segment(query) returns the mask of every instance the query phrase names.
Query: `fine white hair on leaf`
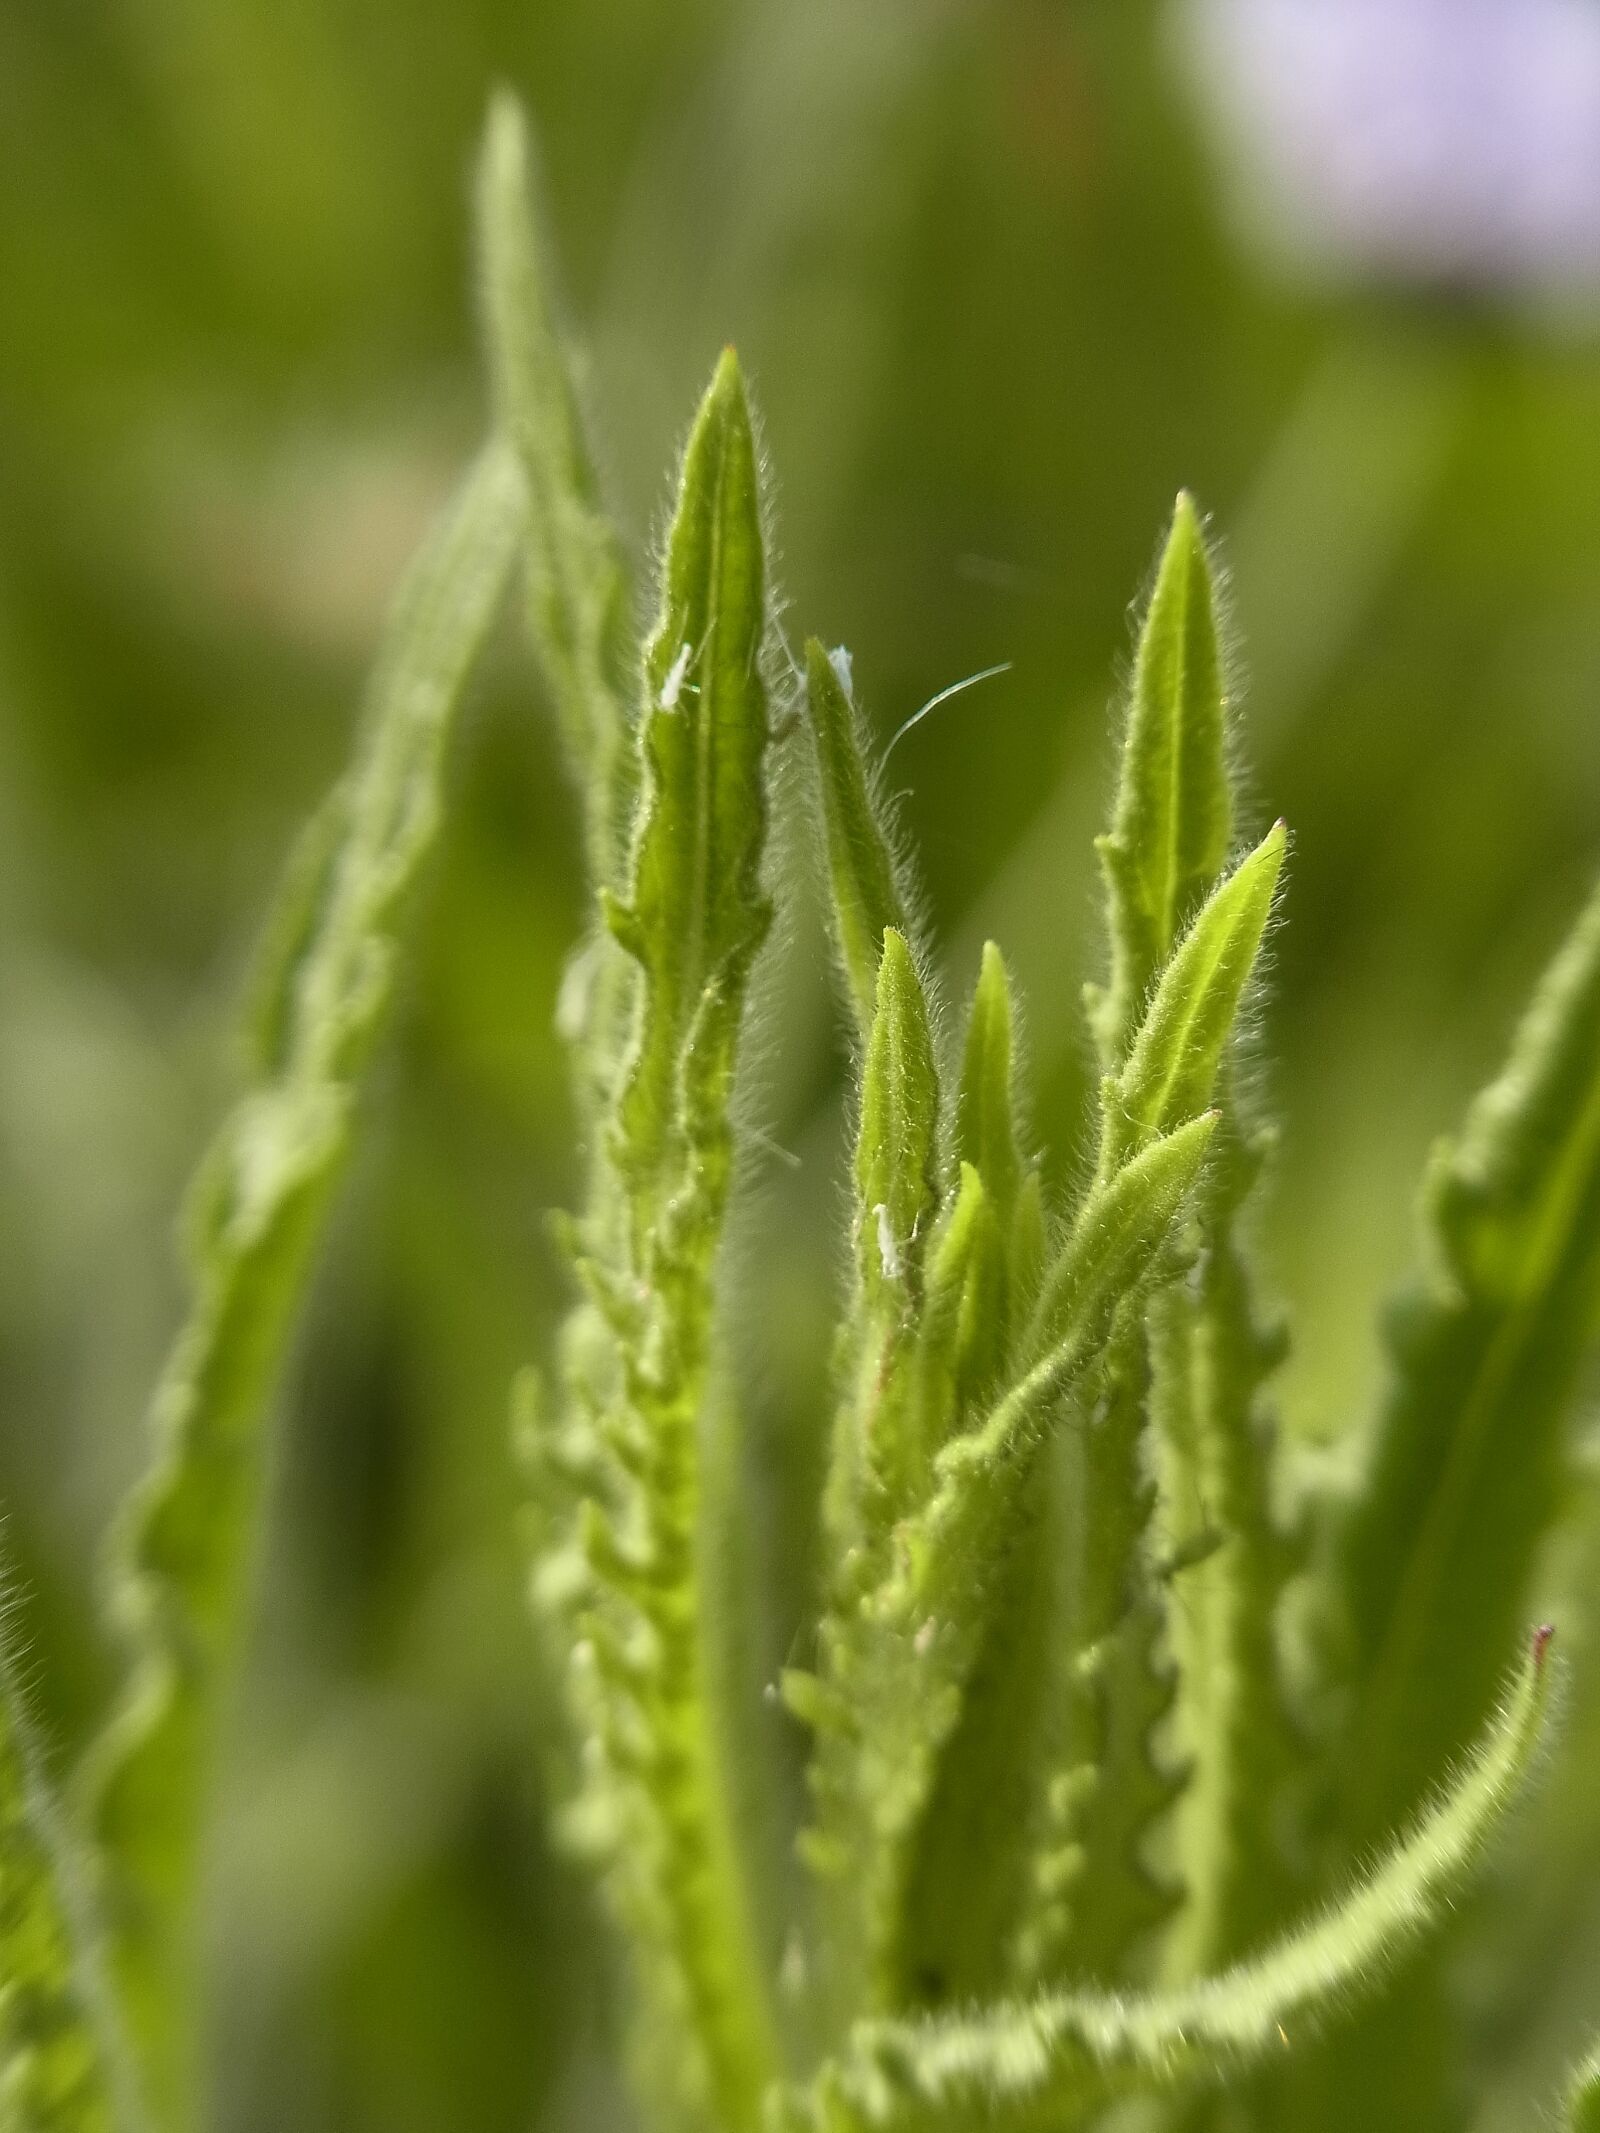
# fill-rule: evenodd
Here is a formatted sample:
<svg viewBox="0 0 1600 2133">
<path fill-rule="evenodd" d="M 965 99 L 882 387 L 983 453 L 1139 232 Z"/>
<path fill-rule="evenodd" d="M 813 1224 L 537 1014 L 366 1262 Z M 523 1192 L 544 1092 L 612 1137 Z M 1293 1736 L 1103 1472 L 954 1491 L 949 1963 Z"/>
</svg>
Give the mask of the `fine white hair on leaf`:
<svg viewBox="0 0 1600 2133">
<path fill-rule="evenodd" d="M 691 645 L 686 641 L 681 647 L 663 683 L 659 700 L 661 709 L 665 712 L 674 712 L 678 707 L 693 655 Z"/>
<path fill-rule="evenodd" d="M 903 1277 L 904 1261 L 893 1229 L 889 1207 L 884 1203 L 878 1203 L 873 1210 L 876 1221 L 879 1256 L 885 1278 L 897 1281 Z"/>
</svg>

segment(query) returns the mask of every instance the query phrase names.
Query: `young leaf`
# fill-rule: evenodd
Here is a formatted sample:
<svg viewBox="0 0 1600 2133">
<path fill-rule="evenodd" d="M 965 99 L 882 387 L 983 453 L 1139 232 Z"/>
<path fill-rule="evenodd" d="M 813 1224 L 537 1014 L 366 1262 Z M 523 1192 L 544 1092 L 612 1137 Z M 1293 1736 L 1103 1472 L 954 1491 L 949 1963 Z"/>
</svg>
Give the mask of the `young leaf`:
<svg viewBox="0 0 1600 2133">
<path fill-rule="evenodd" d="M 1251 1961 L 1172 1993 L 1121 1998 L 1073 1991 L 984 2009 L 959 2018 L 863 2023 L 844 2053 L 788 2111 L 787 2126 L 824 2133 L 940 2133 L 972 2124 L 1031 2130 L 1078 2125 L 1119 2095 L 1164 2091 L 1281 2053 L 1307 2023 L 1319 2023 L 1342 1998 L 1371 1990 L 1444 1915 L 1521 1789 L 1542 1737 L 1549 1695 L 1548 1632 L 1541 1632 L 1499 1712 L 1460 1774 L 1370 1873 L 1327 1910 Z"/>
<path fill-rule="evenodd" d="M 1086 1200 L 1048 1278 L 1031 1350 L 1035 1358 L 978 1424 L 951 1441 L 937 1457 L 927 1502 L 895 1531 L 888 1574 L 831 1622 L 822 1644 L 822 1679 L 799 1698 L 818 1735 L 812 1766 L 815 1819 L 807 1854 L 836 1890 L 847 1915 L 838 1927 L 833 1965 L 867 2007 L 894 2005 L 900 1993 L 899 1943 L 916 1840 L 990 1622 L 989 1572 L 1006 1557 L 1027 1514 L 1027 1479 L 1053 1413 L 1081 1383 L 1105 1342 L 1113 1315 L 1146 1281 L 1201 1168 L 1215 1121 L 1208 1115 L 1155 1142 Z"/>
<path fill-rule="evenodd" d="M 928 1257 L 927 1300 L 911 1363 L 918 1445 L 930 1455 L 972 1422 L 982 1397 L 1001 1379 L 1019 1299 L 1033 1280 L 1033 1246 L 1021 1200 L 1037 1193 L 1037 1182 L 1024 1172 L 1013 1081 L 1013 1012 L 1001 952 L 987 945 L 967 1031 L 955 1119 L 961 1183 Z M 1040 1657 L 1046 1614 L 1035 1605 L 1042 1536 L 1029 1534 L 994 1573 L 994 1627 L 976 1664 L 958 1728 L 943 1759 L 907 1884 L 907 1914 L 896 1939 L 894 1966 L 906 1990 L 928 1999 L 970 1989 L 1005 1918 L 1005 1874 L 996 1872 L 996 1852 L 1009 1848 L 1016 1817 L 1007 1824 L 1007 1802 L 1015 1793 L 1014 1756 L 1034 1697 L 1029 1657 Z M 860 1575 L 845 1584 L 845 1605 L 856 1604 Z M 844 1634 L 829 1627 L 824 1643 Z"/>
<path fill-rule="evenodd" d="M 807 695 L 825 832 L 832 930 L 860 1038 L 864 1041 L 873 1021 L 878 963 L 886 931 L 909 935 L 908 901 L 866 757 L 861 722 L 842 654 L 829 654 L 815 638 L 806 645 Z"/>
<path fill-rule="evenodd" d="M 501 90 L 491 104 L 478 173 L 478 249 L 486 345 L 499 425 L 514 449 L 527 487 L 528 515 L 525 555 L 531 625 L 586 810 L 590 864 L 596 880 L 614 882 L 624 863 L 636 764 L 631 739 L 635 662 L 628 581 L 616 536 L 603 510 L 572 370 L 557 324 L 552 272 L 537 202 L 534 148 L 523 111 L 512 94 Z"/>
<path fill-rule="evenodd" d="M 1245 990 L 1255 968 L 1285 855 L 1286 833 L 1281 822 L 1210 896 L 1166 966 L 1123 1067 L 1105 1089 L 1101 1163 L 1103 1177 L 1148 1137 L 1195 1116 L 1210 1103 L 1222 1055 L 1234 1032 Z"/>
<path fill-rule="evenodd" d="M 1231 823 L 1211 577 L 1191 506 L 1183 498 L 1142 639 L 1113 833 L 1104 843 L 1114 968 L 1110 994 L 1090 996 L 1103 1058 L 1117 1069 L 1102 1084 L 1101 1176 L 1109 1174 L 1146 1135 L 1192 1115 L 1210 1101 L 1254 970 L 1281 871 L 1286 841 L 1281 823 L 1225 881 L 1217 881 Z M 1142 1329 L 1130 1322 L 1109 1357 L 1095 1427 L 1077 1437 L 1058 1485 L 1069 1496 L 1070 1572 L 1063 1587 L 1050 1753 L 1041 1763 L 1030 1814 L 1030 1864 L 1016 1931 L 1012 1966 L 1025 1982 L 1063 1973 L 1116 1977 L 1138 1937 L 1171 1910 L 1175 1893 L 1149 1870 L 1144 1851 L 1153 1827 L 1179 1794 L 1180 1782 L 1154 1747 L 1154 1734 L 1172 1706 L 1175 1679 L 1163 1654 L 1166 1606 L 1154 1557 L 1148 1363 Z M 1187 1308 L 1178 1291 L 1151 1306 L 1169 1316 Z M 1183 915 L 1206 899 L 1180 939 Z"/>
<path fill-rule="evenodd" d="M 1089 991 L 1091 1020 L 1107 1071 L 1120 1065 L 1137 1026 L 1145 995 L 1169 957 L 1195 904 L 1213 888 L 1232 839 L 1232 801 L 1225 756 L 1225 705 L 1213 575 L 1194 503 L 1181 494 L 1140 635 L 1112 829 L 1097 842 L 1108 892 L 1111 972 L 1108 988 Z"/>
<path fill-rule="evenodd" d="M 1040 1761 L 1028 1818 L 1030 1859 L 1014 1938 L 1013 1971 L 1030 1983 L 1064 1972 L 1116 1977 L 1137 1937 L 1170 1911 L 1175 1896 L 1146 1865 L 1143 1846 L 1180 1789 L 1152 1742 L 1173 1701 L 1174 1683 L 1162 1652 L 1165 1609 L 1152 1546 L 1155 1502 L 1147 1428 L 1149 1373 L 1142 1327 L 1129 1318 L 1106 1360 L 1094 1422 L 1074 1439 L 1056 1483 L 1066 1497 L 1068 1574 L 1063 1581 L 1048 1753 Z M 1109 1176 L 1150 1133 L 1170 1128 L 1210 1101 L 1257 958 L 1281 870 L 1285 841 L 1281 824 L 1206 900 L 1166 964 L 1117 1073 L 1103 1080 L 1100 1177 Z M 1181 1300 L 1160 1299 L 1152 1309 L 1181 1310 Z"/>
<path fill-rule="evenodd" d="M 864 1235 L 861 1263 L 863 1285 L 870 1296 L 880 1296 L 906 1279 L 906 1265 L 938 1205 L 937 1148 L 939 1089 L 929 1010 L 905 936 L 890 929 L 884 936 L 876 983 L 876 1006 L 864 1065 L 856 1163 L 856 1182 Z"/>
<path fill-rule="evenodd" d="M 967 1028 L 957 1110 L 956 1141 L 958 1155 L 977 1170 L 1003 1227 L 1009 1231 L 1025 1174 L 1015 1079 L 1015 1020 L 1008 974 L 1000 950 L 991 941 L 984 946 L 979 979 Z"/>
<path fill-rule="evenodd" d="M 1143 1857 L 1149 1832 L 1177 1795 L 1178 1783 L 1155 1752 L 1153 1738 L 1172 1701 L 1172 1681 L 1161 1651 L 1165 1614 L 1150 1545 L 1154 1494 L 1146 1450 L 1147 1379 L 1141 1313 L 1129 1311 L 1108 1349 L 1101 1383 L 1082 1426 L 1066 1435 L 1058 1480 L 1064 1570 L 1052 1638 L 1048 1751 L 1029 1808 L 1027 1875 L 1012 1936 L 1009 1966 L 1014 1982 L 1031 1985 L 1071 1974 L 1113 1979 L 1134 1942 L 1171 1912 L 1176 1895 Z"/>
<path fill-rule="evenodd" d="M 571 1630 L 570 1679 L 579 1735 L 589 1743 L 584 1825 L 602 1842 L 610 1897 L 631 1942 L 645 2080 L 663 2107 L 686 2123 L 754 2128 L 775 2050 L 735 1809 L 730 1720 L 719 1693 L 710 1425 L 714 1267 L 734 1158 L 730 1107 L 747 983 L 770 918 L 761 876 L 767 821 L 766 580 L 758 460 L 742 377 L 730 351 L 722 360 L 690 434 L 665 561 L 661 617 L 644 659 L 647 704 L 639 736 L 642 772 L 626 903 L 600 886 L 609 926 L 639 968 L 635 1031 L 611 1107 L 573 1252 L 590 1297 L 573 1315 L 563 1349 L 570 1414 L 543 1464 L 563 1467 L 576 1526 L 539 1566 L 540 1585 L 566 1588 L 557 1609 Z"/>
<path fill-rule="evenodd" d="M 1425 1191 L 1430 1267 L 1392 1322 L 1393 1381 L 1373 1439 L 1368 1476 L 1344 1523 L 1337 1569 L 1350 1627 L 1349 1675 L 1357 1700 L 1343 1744 L 1342 1839 L 1357 1846 L 1416 1795 L 1427 1768 L 1452 1754 L 1478 1721 L 1493 1692 L 1493 1652 L 1506 1648 L 1537 1549 L 1560 1503 L 1567 1458 L 1565 1432 L 1577 1371 L 1589 1345 L 1600 1267 L 1600 901 L 1597 893 L 1540 986 L 1499 1079 L 1473 1104 L 1460 1139 L 1437 1150 Z"/>
<path fill-rule="evenodd" d="M 760 878 L 767 817 L 763 769 L 768 740 L 765 685 L 761 668 L 767 622 L 759 467 L 742 377 L 731 349 L 719 366 L 686 447 L 677 511 L 667 547 L 660 619 L 645 653 L 646 710 L 641 729 L 644 788 L 633 841 L 629 901 L 608 899 L 607 918 L 618 940 L 642 967 L 645 986 L 631 1066 L 619 1109 L 618 1158 L 638 1190 L 637 1218 L 654 1220 L 661 1196 L 647 1184 L 703 1140 L 707 1153 L 725 1143 L 729 1080 L 748 971 L 768 932 L 771 912 Z"/>
<path fill-rule="evenodd" d="M 127 2133 L 143 2124 L 122 2068 L 82 1864 L 76 1858 L 51 1792 L 27 1704 L 9 1621 L 0 1609 L 0 2122 L 19 2133 Z"/>
<path fill-rule="evenodd" d="M 925 1255 L 937 1220 L 940 1199 L 937 1140 L 940 1094 L 928 1005 L 905 937 L 891 929 L 884 935 L 876 979 L 876 1005 L 863 1064 L 855 1166 L 858 1291 L 846 1338 L 851 1380 L 836 1426 L 828 1505 L 837 1554 L 864 1562 L 873 1533 L 887 1533 L 924 1478 L 927 1455 L 915 1370 Z"/>
<path fill-rule="evenodd" d="M 1205 1206 L 1199 1259 L 1191 1280 L 1160 1297 L 1152 1310 L 1153 1411 L 1163 1501 L 1162 1544 L 1173 1564 L 1171 1634 L 1179 1684 L 1176 1740 L 1191 1773 L 1179 1803 L 1177 1851 L 1183 1862 L 1187 1899 L 1169 1950 L 1170 1969 L 1179 1978 L 1205 1973 L 1257 1946 L 1281 1916 L 1289 1891 L 1281 1824 L 1285 1791 L 1306 1753 L 1288 1711 L 1277 1647 L 1279 1603 L 1296 1559 L 1271 1503 L 1271 1435 L 1258 1398 L 1283 1349 L 1275 1330 L 1260 1321 L 1238 1224 L 1262 1159 L 1229 1117 L 1219 1138 Z"/>
<path fill-rule="evenodd" d="M 373 681 L 360 753 L 338 809 L 339 842 L 292 878 L 287 914 L 269 936 L 279 960 L 266 988 L 269 1068 L 223 1127 L 196 1180 L 189 1220 L 194 1299 L 155 1398 L 153 1465 L 129 1505 L 114 1545 L 108 1598 L 132 1662 L 122 1697 L 90 1760 L 93 1826 L 104 1851 L 112 1970 L 154 2098 L 180 2120 L 186 2083 L 184 2028 L 194 1989 L 188 1929 L 204 1781 L 253 1544 L 263 1453 L 263 1424 L 335 1180 L 350 1146 L 355 1085 L 382 1023 L 405 899 L 438 826 L 443 751 L 469 671 L 495 616 L 523 521 L 523 483 L 507 454 L 491 447 L 414 566 L 396 606 Z"/>
</svg>

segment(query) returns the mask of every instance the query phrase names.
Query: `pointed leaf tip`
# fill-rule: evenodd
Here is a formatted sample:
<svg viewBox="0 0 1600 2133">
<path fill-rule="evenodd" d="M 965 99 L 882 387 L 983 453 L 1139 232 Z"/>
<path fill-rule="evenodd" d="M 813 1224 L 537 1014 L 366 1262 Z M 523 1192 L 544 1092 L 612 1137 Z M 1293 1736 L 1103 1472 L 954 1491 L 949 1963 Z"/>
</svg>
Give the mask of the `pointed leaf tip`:
<svg viewBox="0 0 1600 2133">
<path fill-rule="evenodd" d="M 938 1201 L 935 1148 L 939 1107 L 939 1084 L 926 997 L 909 944 L 903 934 L 893 927 L 885 928 L 876 986 L 876 1005 L 862 1075 L 856 1173 L 869 1274 L 892 1273 L 906 1251 L 919 1244 Z M 882 1238 L 868 1234 L 873 1220 L 889 1225 Z"/>
<path fill-rule="evenodd" d="M 858 1037 L 868 1039 L 876 1007 L 878 968 L 887 927 L 906 939 L 907 904 L 890 838 L 879 808 L 867 763 L 847 653 L 830 652 L 814 637 L 805 646 L 808 717 L 822 818 L 830 926 Z"/>
<path fill-rule="evenodd" d="M 525 157 L 528 143 L 528 124 L 521 100 L 506 83 L 497 83 L 491 90 L 487 102 L 484 129 L 485 149 L 491 155 L 497 157 Z"/>
<path fill-rule="evenodd" d="M 747 391 L 743 368 L 736 348 L 731 343 L 725 345 L 718 359 L 707 398 L 716 401 L 737 400 L 742 403 L 746 400 Z"/>
<path fill-rule="evenodd" d="M 1003 1221 L 1009 1221 L 1023 1172 L 1015 1082 L 1015 1027 L 1009 975 L 1001 952 L 993 941 L 985 942 L 968 1025 L 958 1103 L 957 1134 L 960 1153 L 980 1170 Z"/>
<path fill-rule="evenodd" d="M 1210 896 L 1167 965 L 1120 1074 L 1107 1084 L 1102 1175 L 1151 1135 L 1169 1129 L 1210 1104 L 1222 1055 L 1236 1026 L 1277 892 L 1286 845 L 1282 828 L 1271 831 Z"/>
<path fill-rule="evenodd" d="M 1106 882 L 1112 965 L 1109 992 L 1096 1008 L 1096 1035 L 1107 1065 L 1124 1057 L 1135 1030 L 1138 1008 L 1198 903 L 1216 884 L 1232 839 L 1232 795 L 1226 760 L 1226 714 L 1215 582 L 1200 520 L 1188 492 L 1180 493 L 1140 625 L 1111 833 L 1098 847 Z"/>
<path fill-rule="evenodd" d="M 1536 1664 L 1523 1666 L 1504 1702 L 1457 1773 L 1419 1817 L 1333 1905 L 1232 1967 L 1170 1992 L 1061 1991 L 945 2016 L 863 2022 L 811 2092 L 802 2125 L 845 2133 L 953 2133 L 978 2121 L 1002 2133 L 1049 2124 L 1082 2124 L 1130 2092 L 1157 2093 L 1277 2056 L 1292 2024 L 1377 1988 L 1408 1952 L 1439 1928 L 1524 1788 L 1544 1731 L 1549 1693 Z M 1572 2133 L 1589 2133 L 1600 2076 L 1592 2061 L 1572 2081 L 1567 2122 Z"/>
</svg>

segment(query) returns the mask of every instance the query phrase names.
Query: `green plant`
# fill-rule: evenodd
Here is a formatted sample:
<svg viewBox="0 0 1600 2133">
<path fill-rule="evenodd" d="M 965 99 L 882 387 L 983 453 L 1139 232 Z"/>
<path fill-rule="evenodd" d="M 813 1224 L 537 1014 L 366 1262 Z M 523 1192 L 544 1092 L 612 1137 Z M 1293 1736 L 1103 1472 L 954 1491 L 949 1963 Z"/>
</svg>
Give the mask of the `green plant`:
<svg viewBox="0 0 1600 2133">
<path fill-rule="evenodd" d="M 1349 1485 L 1301 1485 L 1264 1402 L 1282 1341 L 1260 1306 L 1249 1219 L 1270 1141 L 1256 1114 L 1247 1034 L 1288 843 L 1281 823 L 1240 855 L 1213 571 L 1196 510 L 1181 498 L 1141 623 L 1104 869 L 1110 972 L 1085 1000 L 1102 1079 L 1079 1190 L 1051 1210 L 1027 1133 L 1015 1008 L 1000 951 L 986 948 L 959 1045 L 950 1046 L 913 878 L 878 793 L 847 656 L 812 642 L 794 663 L 775 620 L 761 460 L 739 363 L 723 356 L 685 446 L 648 637 L 635 651 L 625 563 L 598 500 L 573 379 L 552 315 L 522 119 L 507 101 L 492 113 L 479 194 L 495 432 L 397 604 L 357 763 L 306 836 L 268 937 L 256 1019 L 258 1078 L 203 1165 L 190 1218 L 195 1300 L 155 1406 L 156 1459 L 118 1534 L 109 1591 L 130 1650 L 129 1678 L 69 1814 L 54 1803 L 10 1652 L 0 1670 L 0 2122 L 24 2131 L 186 2127 L 202 2117 L 192 1916 L 218 1705 L 245 1595 L 271 1391 L 352 1134 L 354 1096 L 383 1021 L 407 894 L 433 837 L 452 715 L 520 557 L 534 642 L 583 801 L 594 914 L 563 1001 L 584 1167 L 583 1203 L 562 1231 L 576 1292 L 552 1378 L 519 1388 L 540 1642 L 570 1714 L 562 1830 L 591 1860 L 618 1930 L 639 2096 L 661 2123 L 736 2133 L 1077 2125 L 1129 2095 L 1267 2125 L 1325 2115 L 1450 2124 L 1456 1903 L 1520 1793 L 1547 1730 L 1551 1631 L 1519 1629 L 1533 1559 L 1562 1501 L 1570 1413 L 1600 1275 L 1600 901 L 1590 907 L 1540 987 L 1506 1066 L 1430 1171 L 1426 1270 L 1393 1326 L 1391 1392 Z M 848 1264 L 806 1661 L 783 1675 L 784 1718 L 749 1687 L 740 1640 L 757 1595 L 742 1483 L 742 1394 L 723 1333 L 745 1030 L 783 880 L 767 849 L 779 810 L 814 830 L 856 1075 Z M 773 1844 L 798 1726 L 805 1738 L 806 1802 L 789 1844 Z M 1572 2125 L 1595 2116 L 1593 2065 L 1573 2079 Z M 1352 2031 L 1371 2001 L 1404 2020 Z"/>
</svg>

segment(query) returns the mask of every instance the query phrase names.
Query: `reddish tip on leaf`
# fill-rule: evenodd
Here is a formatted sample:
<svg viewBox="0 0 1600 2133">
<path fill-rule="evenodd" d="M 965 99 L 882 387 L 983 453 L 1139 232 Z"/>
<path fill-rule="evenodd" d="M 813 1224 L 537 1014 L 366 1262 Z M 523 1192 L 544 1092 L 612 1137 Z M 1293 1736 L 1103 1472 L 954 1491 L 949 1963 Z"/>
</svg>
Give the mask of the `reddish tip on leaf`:
<svg viewBox="0 0 1600 2133">
<path fill-rule="evenodd" d="M 1536 1669 L 1542 1669 L 1551 1644 L 1556 1633 L 1554 1625 L 1546 1624 L 1541 1626 L 1534 1632 L 1533 1645 L 1533 1661 Z"/>
</svg>

